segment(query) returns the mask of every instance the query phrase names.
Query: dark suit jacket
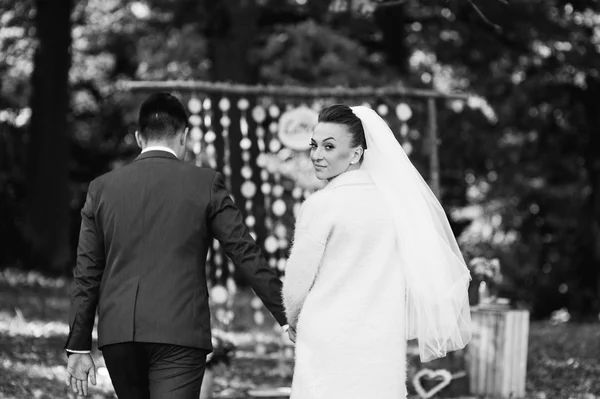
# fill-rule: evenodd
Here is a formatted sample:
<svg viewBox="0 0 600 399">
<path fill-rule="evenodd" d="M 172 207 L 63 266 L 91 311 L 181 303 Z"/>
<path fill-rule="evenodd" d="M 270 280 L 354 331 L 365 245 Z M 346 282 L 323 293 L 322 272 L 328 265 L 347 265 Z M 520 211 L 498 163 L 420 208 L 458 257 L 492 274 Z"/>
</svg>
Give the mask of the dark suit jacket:
<svg viewBox="0 0 600 399">
<path fill-rule="evenodd" d="M 267 263 L 243 222 L 242 215 L 231 200 L 220 173 L 179 161 L 176 157 L 166 151 L 150 151 L 141 155 L 131 164 L 99 177 L 90 183 L 83 211 L 70 309 L 70 331 L 65 348 L 72 350 L 91 350 L 92 332 L 96 311 L 99 315 L 98 334 L 100 347 L 110 344 L 135 341 L 172 344 L 212 350 L 209 309 L 205 267 L 207 252 L 214 237 L 218 240 L 234 264 L 244 272 L 254 290 L 281 325 L 286 323 L 281 297 L 281 281 Z"/>
</svg>

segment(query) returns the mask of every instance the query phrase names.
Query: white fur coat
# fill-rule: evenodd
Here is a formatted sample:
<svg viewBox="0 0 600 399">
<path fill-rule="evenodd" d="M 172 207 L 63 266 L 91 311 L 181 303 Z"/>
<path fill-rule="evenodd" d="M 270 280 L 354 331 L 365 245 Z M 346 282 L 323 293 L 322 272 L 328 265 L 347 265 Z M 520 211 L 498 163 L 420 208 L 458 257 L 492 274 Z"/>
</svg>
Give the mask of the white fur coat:
<svg viewBox="0 0 600 399">
<path fill-rule="evenodd" d="M 369 399 L 397 399 L 406 397 L 406 347 L 404 317 L 405 285 L 401 265 L 398 260 L 395 236 L 388 212 L 379 193 L 365 172 L 359 170 L 344 173 L 332 181 L 327 187 L 306 200 L 298 217 L 293 247 L 286 268 L 283 297 L 289 323 L 297 329 L 296 358 L 291 399 Z"/>
</svg>

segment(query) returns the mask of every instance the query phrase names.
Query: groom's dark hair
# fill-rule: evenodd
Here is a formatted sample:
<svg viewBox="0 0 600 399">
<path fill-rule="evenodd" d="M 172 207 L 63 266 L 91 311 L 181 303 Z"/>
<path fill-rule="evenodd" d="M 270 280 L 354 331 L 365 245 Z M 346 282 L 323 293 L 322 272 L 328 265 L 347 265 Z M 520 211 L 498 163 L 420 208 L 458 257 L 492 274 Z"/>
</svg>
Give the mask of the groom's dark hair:
<svg viewBox="0 0 600 399">
<path fill-rule="evenodd" d="M 139 113 L 138 124 L 140 134 L 147 140 L 163 139 L 175 136 L 175 134 L 188 126 L 188 117 L 184 106 L 177 98 L 170 94 L 163 92 L 151 94 L 141 106 Z"/>
</svg>

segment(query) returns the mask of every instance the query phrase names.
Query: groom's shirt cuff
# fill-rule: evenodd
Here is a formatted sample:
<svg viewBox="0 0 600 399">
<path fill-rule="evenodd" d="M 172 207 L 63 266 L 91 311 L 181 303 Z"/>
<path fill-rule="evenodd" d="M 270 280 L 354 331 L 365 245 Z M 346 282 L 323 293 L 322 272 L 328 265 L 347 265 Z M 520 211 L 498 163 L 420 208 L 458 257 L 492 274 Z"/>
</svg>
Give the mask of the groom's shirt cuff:
<svg viewBox="0 0 600 399">
<path fill-rule="evenodd" d="M 70 353 L 83 354 L 89 354 L 92 352 L 89 350 L 72 350 L 66 349 L 66 351 Z"/>
<path fill-rule="evenodd" d="M 282 327 L 283 331 L 286 332 L 289 330 L 289 325 L 287 324 L 283 326 Z"/>
</svg>

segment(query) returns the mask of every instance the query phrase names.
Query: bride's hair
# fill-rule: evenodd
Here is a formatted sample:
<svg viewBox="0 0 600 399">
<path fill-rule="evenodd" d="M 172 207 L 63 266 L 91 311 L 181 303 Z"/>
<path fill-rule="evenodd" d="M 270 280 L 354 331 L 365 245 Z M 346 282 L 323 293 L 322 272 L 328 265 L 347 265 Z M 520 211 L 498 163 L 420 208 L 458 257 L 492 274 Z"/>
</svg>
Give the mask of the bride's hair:
<svg viewBox="0 0 600 399">
<path fill-rule="evenodd" d="M 360 146 L 364 149 L 367 149 L 364 129 L 361 121 L 353 112 L 351 108 L 345 105 L 337 104 L 325 108 L 319 113 L 318 122 L 340 124 L 345 126 L 352 137 L 351 144 L 352 147 L 356 147 Z"/>
</svg>

